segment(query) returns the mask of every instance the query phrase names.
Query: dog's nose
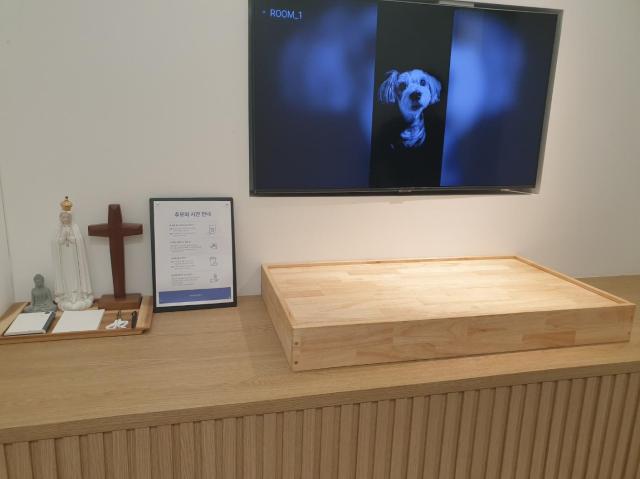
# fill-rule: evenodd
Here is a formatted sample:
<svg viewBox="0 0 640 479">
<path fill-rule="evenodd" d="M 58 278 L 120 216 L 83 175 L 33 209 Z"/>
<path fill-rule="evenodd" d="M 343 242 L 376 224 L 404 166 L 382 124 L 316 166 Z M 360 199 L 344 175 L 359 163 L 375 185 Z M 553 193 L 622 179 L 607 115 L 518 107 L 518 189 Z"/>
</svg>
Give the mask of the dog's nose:
<svg viewBox="0 0 640 479">
<path fill-rule="evenodd" d="M 419 91 L 415 91 L 410 94 L 410 98 L 412 101 L 416 101 L 420 100 L 421 96 L 421 92 Z"/>
</svg>

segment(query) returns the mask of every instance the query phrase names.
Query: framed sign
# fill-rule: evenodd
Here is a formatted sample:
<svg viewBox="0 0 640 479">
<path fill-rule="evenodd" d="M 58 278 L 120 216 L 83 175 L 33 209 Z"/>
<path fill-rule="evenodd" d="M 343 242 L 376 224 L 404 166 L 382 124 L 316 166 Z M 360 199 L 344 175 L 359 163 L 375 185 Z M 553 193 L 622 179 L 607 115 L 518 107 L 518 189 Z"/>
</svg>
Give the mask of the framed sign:
<svg viewBox="0 0 640 479">
<path fill-rule="evenodd" d="M 150 216 L 152 251 L 154 308 L 154 312 L 185 310 L 237 306 L 233 204 L 233 198 L 151 198 L 150 203 Z"/>
</svg>

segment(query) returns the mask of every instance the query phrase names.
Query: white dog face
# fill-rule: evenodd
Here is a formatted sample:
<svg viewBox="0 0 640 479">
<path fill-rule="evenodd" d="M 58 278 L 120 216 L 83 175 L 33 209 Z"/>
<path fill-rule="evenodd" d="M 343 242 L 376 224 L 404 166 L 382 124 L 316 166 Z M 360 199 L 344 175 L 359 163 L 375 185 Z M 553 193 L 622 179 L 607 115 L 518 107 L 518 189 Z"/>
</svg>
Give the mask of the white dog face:
<svg viewBox="0 0 640 479">
<path fill-rule="evenodd" d="M 398 103 L 401 112 L 407 121 L 411 121 L 417 115 L 421 113 L 426 107 L 439 101 L 441 89 L 441 84 L 436 78 L 423 71 L 418 69 L 413 70 L 400 73 L 395 70 L 390 71 L 387 78 L 380 87 L 379 94 L 380 100 L 385 103 Z"/>
<path fill-rule="evenodd" d="M 406 130 L 401 133 L 401 139 L 404 146 L 408 148 L 413 148 L 421 146 L 425 142 L 426 134 L 422 112 L 429 106 L 438 102 L 440 98 L 441 84 L 435 77 L 419 69 L 416 69 L 400 73 L 395 70 L 388 72 L 387 77 L 380 87 L 378 93 L 379 100 L 383 103 L 392 104 L 397 103 L 400 111 L 407 125 Z"/>
</svg>

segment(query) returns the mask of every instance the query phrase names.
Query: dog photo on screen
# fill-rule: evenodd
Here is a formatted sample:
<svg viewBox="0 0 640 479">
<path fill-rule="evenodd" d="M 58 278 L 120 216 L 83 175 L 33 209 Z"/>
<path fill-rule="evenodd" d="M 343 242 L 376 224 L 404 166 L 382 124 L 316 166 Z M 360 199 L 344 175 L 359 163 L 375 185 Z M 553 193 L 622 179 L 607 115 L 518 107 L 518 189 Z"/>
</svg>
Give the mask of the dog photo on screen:
<svg viewBox="0 0 640 479">
<path fill-rule="evenodd" d="M 427 136 L 425 126 L 423 112 L 428 106 L 436 103 L 440 100 L 441 84 L 435 77 L 419 69 L 399 73 L 396 69 L 391 71 L 378 90 L 378 100 L 383 103 L 392 104 L 397 104 L 399 111 L 404 119 L 406 128 L 400 132 L 396 141 L 388 145 L 395 149 L 396 145 L 402 148 L 417 148 L 423 145 Z"/>
<path fill-rule="evenodd" d="M 440 185 L 450 54 L 450 42 L 453 22 L 451 12 L 431 5 L 417 3 L 413 4 L 381 1 L 378 8 L 375 84 L 372 130 L 372 147 L 370 167 L 370 185 L 376 187 L 424 187 Z"/>
</svg>

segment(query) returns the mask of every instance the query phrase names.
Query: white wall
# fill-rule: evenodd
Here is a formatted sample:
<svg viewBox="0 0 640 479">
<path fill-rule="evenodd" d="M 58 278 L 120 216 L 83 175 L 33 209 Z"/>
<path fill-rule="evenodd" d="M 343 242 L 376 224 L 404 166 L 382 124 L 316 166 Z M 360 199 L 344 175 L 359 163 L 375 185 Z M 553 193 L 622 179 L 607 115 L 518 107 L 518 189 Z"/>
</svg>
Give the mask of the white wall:
<svg viewBox="0 0 640 479">
<path fill-rule="evenodd" d="M 606 2 L 599 0 L 509 0 L 523 4 L 565 9 L 541 189 L 538 195 L 386 198 L 249 198 L 248 187 L 247 0 L 111 0 L 10 0 L 0 16 L 3 106 L 0 110 L 0 152 L 17 297 L 27 297 L 34 271 L 50 272 L 48 241 L 56 222 L 59 201 L 68 193 L 77 205 L 76 221 L 82 226 L 105 220 L 108 202 L 121 202 L 126 220 L 148 224 L 147 199 L 151 196 L 231 195 L 236 199 L 238 272 L 240 293 L 258 293 L 260 262 L 338 258 L 431 256 L 518 253 L 576 276 L 640 273 L 640 98 L 638 87 L 640 83 L 640 2 L 633 0 Z M 151 291 L 149 237 L 131 240 L 127 247 L 128 290 Z M 100 293 L 111 290 L 107 243 L 94 237 L 88 241 L 94 286 Z"/>
<path fill-rule="evenodd" d="M 4 207 L 2 189 L 2 181 L 0 176 L 0 315 L 2 315 L 7 308 L 14 300 L 12 273 L 11 264 L 9 254 L 4 211 Z"/>
</svg>

